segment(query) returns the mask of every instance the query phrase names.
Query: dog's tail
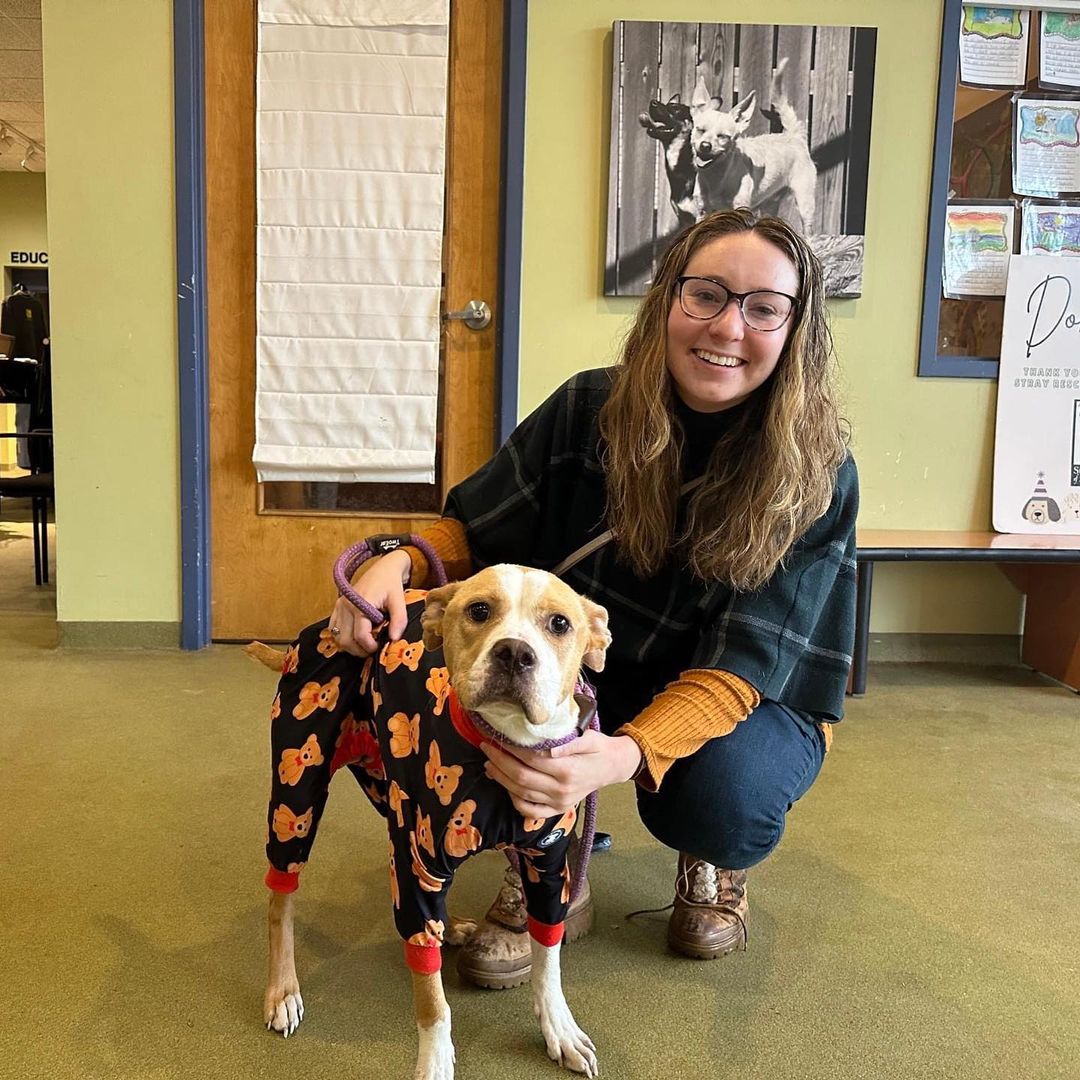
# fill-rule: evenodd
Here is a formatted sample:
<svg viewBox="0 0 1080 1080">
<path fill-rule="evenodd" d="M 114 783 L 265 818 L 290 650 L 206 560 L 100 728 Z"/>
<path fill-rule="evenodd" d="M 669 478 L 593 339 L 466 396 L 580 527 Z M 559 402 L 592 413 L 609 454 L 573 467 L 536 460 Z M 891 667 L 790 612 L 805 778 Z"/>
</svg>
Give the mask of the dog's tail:
<svg viewBox="0 0 1080 1080">
<path fill-rule="evenodd" d="M 244 647 L 243 652 L 255 661 L 277 672 L 282 672 L 285 662 L 285 652 L 273 648 L 258 641 L 254 641 Z"/>
<path fill-rule="evenodd" d="M 779 61 L 774 73 L 772 94 L 773 100 L 773 107 L 779 117 L 784 132 L 805 135 L 805 127 L 793 109 L 783 89 L 783 75 L 789 59 L 785 57 Z"/>
</svg>

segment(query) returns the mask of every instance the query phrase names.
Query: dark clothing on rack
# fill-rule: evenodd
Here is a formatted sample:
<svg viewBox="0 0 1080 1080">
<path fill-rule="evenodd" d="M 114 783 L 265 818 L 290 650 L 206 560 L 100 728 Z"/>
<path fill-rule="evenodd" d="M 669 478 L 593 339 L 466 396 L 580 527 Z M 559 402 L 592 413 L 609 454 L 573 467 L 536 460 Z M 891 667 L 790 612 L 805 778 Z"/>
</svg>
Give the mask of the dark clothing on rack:
<svg viewBox="0 0 1080 1080">
<path fill-rule="evenodd" d="M 0 333 L 11 334 L 15 339 L 11 353 L 12 357 L 40 359 L 44 340 L 48 335 L 43 306 L 37 298 L 28 292 L 19 290 L 15 292 L 4 301 L 0 315 Z"/>
</svg>

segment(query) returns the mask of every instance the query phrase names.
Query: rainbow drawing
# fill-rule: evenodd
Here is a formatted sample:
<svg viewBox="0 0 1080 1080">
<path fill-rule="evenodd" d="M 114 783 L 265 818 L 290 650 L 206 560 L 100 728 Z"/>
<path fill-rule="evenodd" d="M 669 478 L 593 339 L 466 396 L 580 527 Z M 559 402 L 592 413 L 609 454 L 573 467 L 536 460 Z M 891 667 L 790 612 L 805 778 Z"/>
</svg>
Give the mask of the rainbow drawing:
<svg viewBox="0 0 1080 1080">
<path fill-rule="evenodd" d="M 1043 12 L 1043 31 L 1046 36 L 1054 36 L 1063 38 L 1073 42 L 1080 42 L 1080 14 Z"/>
<path fill-rule="evenodd" d="M 1020 10 L 1009 7 L 996 7 L 967 5 L 963 8 L 964 14 L 961 33 L 975 35 L 986 39 L 1005 38 L 1019 40 L 1023 35 L 1023 27 Z"/>
<path fill-rule="evenodd" d="M 950 211 L 948 215 L 949 237 L 950 246 L 966 249 L 976 253 L 989 252 L 1010 252 L 1011 243 L 1005 232 L 1006 216 L 1000 213 L 977 211 Z"/>
<path fill-rule="evenodd" d="M 1047 147 L 1063 146 L 1074 147 L 1080 145 L 1080 130 L 1078 130 L 1078 119 L 1080 115 L 1076 108 L 1053 107 L 1045 103 L 1030 105 L 1019 102 L 1019 127 L 1018 136 L 1019 142 Z"/>
</svg>

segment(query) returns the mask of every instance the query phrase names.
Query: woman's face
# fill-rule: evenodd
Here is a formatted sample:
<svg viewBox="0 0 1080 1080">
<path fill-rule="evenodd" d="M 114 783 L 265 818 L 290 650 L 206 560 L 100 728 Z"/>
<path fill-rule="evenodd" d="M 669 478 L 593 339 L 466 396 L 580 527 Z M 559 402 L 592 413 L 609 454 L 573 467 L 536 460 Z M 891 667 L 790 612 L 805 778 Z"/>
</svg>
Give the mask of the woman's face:
<svg viewBox="0 0 1080 1080">
<path fill-rule="evenodd" d="M 667 368 L 685 405 L 698 412 L 721 412 L 746 400 L 774 371 L 797 317 L 794 312 L 779 329 L 767 332 L 746 326 L 736 301 L 730 301 L 712 320 L 694 319 L 683 312 L 677 292 L 673 296 L 667 324 Z M 680 275 L 713 279 L 737 294 L 767 290 L 798 297 L 799 293 L 798 271 L 789 258 L 777 247 L 756 232 L 747 231 L 717 238 L 697 248 Z"/>
</svg>

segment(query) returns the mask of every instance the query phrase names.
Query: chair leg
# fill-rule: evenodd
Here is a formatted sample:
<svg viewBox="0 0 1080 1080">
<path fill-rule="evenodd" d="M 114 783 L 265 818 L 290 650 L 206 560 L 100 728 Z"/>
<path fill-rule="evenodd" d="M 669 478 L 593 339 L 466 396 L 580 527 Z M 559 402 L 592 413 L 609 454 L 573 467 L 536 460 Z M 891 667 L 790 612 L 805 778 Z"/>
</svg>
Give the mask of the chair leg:
<svg viewBox="0 0 1080 1080">
<path fill-rule="evenodd" d="M 42 574 L 44 584 L 49 584 L 48 545 L 48 496 L 41 498 L 41 552 Z"/>
<path fill-rule="evenodd" d="M 39 586 L 43 584 L 39 530 L 39 511 L 40 499 L 37 497 L 33 497 L 32 503 L 33 539 L 35 567 L 35 583 Z"/>
</svg>

